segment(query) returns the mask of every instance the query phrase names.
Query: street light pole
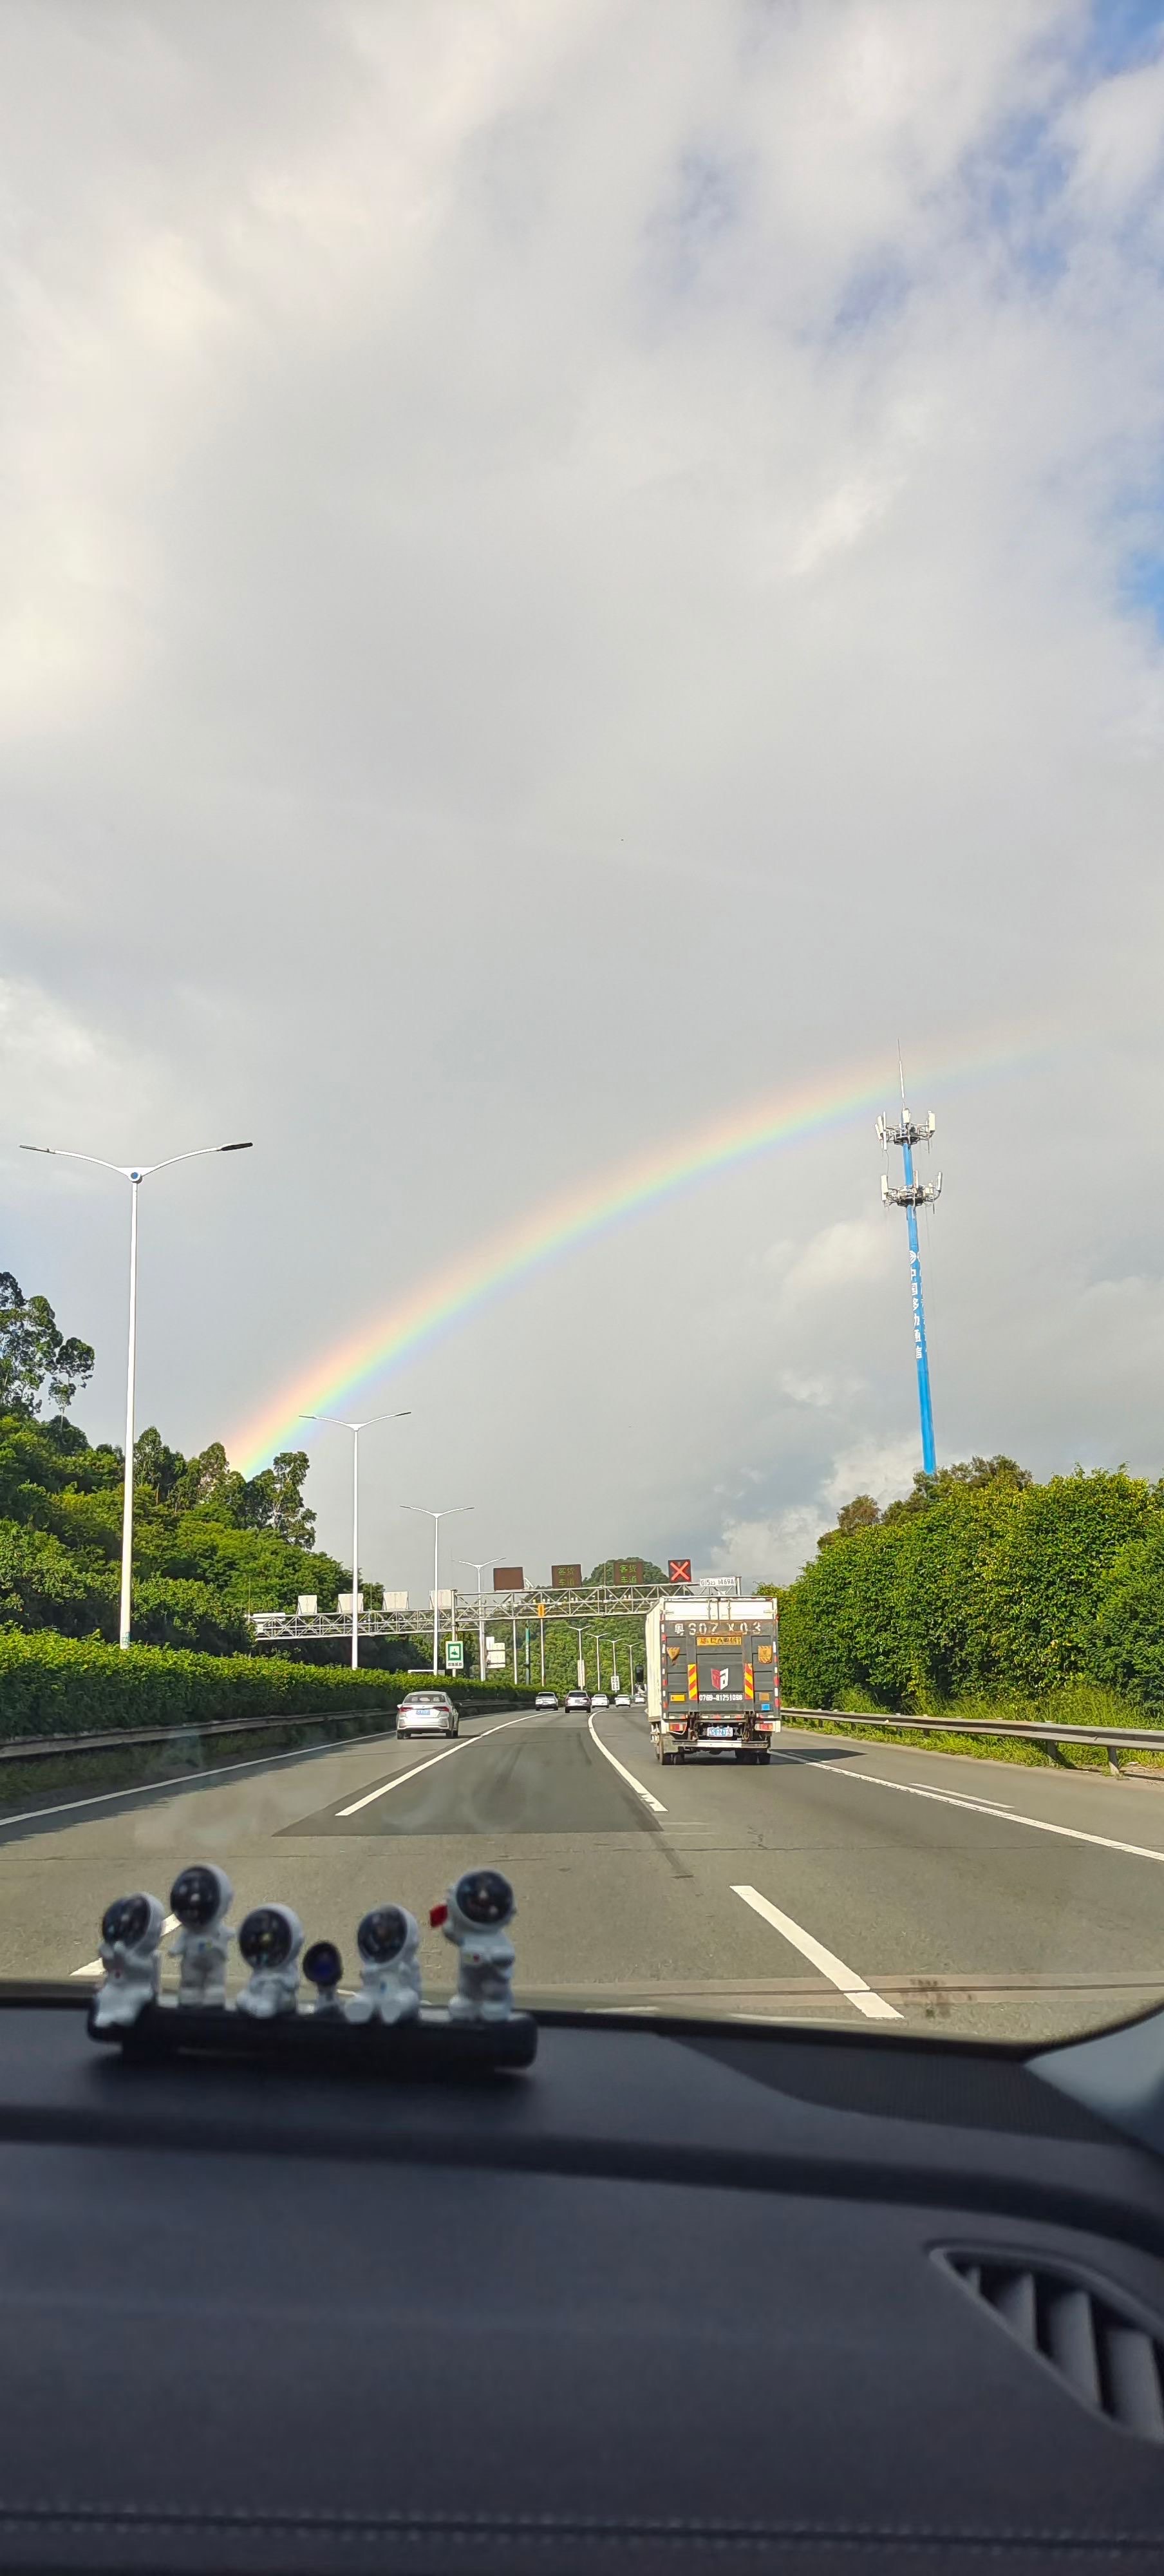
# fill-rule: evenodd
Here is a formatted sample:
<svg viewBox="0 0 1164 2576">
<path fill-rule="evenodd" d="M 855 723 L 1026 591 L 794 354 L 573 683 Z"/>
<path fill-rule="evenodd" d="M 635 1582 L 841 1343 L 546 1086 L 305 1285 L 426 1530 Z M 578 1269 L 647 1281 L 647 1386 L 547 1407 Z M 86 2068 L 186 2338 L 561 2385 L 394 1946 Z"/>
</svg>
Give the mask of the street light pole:
<svg viewBox="0 0 1164 2576">
<path fill-rule="evenodd" d="M 358 1467 L 360 1430 L 388 1419 L 408 1418 L 412 1409 L 406 1408 L 389 1414 L 354 1421 L 304 1412 L 299 1419 L 325 1422 L 348 1429 L 353 1434 L 352 1555 L 351 1634 L 351 1666 L 354 1671 L 359 1665 L 359 1480 Z"/>
<path fill-rule="evenodd" d="M 432 1666 L 434 1677 L 439 1671 L 439 1651 L 438 1646 L 439 1624 L 439 1532 L 441 1520 L 445 1517 L 472 1511 L 474 1506 L 442 1507 L 438 1510 L 404 1504 L 400 1507 L 421 1516 L 431 1516 L 434 1522 L 433 1631 L 433 1661 Z"/>
<path fill-rule="evenodd" d="M 202 1158 L 208 1155 L 253 1149 L 251 1140 L 192 1150 L 166 1159 L 154 1166 L 116 1166 L 104 1159 L 67 1149 L 25 1145 L 20 1150 L 86 1161 L 128 1179 L 131 1185 L 131 1212 L 125 1455 L 119 1619 L 119 1647 L 127 1649 L 131 1641 L 131 1621 L 137 1290 L 138 1232 L 138 1193 L 143 1179 L 180 1161 Z"/>
<path fill-rule="evenodd" d="M 131 1211 L 125 1452 L 119 1618 L 119 1647 L 124 1650 L 129 1646 L 131 1627 L 135 1414 L 136 1341 L 139 1177 L 135 1172 L 131 1177 Z"/>
<path fill-rule="evenodd" d="M 482 1582 L 484 1566 L 487 1561 L 461 1560 L 476 1572 L 477 1578 L 478 1613 L 478 1638 L 479 1654 L 478 1677 L 482 1681 L 485 1676 L 485 1658 L 483 1588 Z"/>
</svg>

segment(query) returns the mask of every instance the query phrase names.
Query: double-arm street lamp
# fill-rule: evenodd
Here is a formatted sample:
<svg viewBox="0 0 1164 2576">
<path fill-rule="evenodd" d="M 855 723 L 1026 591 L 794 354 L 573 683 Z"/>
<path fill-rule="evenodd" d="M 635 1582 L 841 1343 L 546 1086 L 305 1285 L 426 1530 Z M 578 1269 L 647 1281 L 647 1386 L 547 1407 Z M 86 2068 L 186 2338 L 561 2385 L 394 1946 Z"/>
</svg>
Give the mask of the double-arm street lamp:
<svg viewBox="0 0 1164 2576">
<path fill-rule="evenodd" d="M 389 1419 L 408 1418 L 411 1408 L 405 1408 L 397 1412 L 355 1421 L 309 1413 L 302 1414 L 299 1419 L 323 1422 L 348 1429 L 353 1434 L 352 1559 L 351 1631 L 351 1663 L 353 1670 L 359 1667 L 359 1583 L 358 1560 L 359 1538 L 359 1494 L 358 1477 L 359 1435 L 362 1430 Z"/>
<path fill-rule="evenodd" d="M 443 1507 L 438 1510 L 404 1504 L 400 1507 L 421 1516 L 433 1517 L 434 1525 L 433 1621 L 432 1669 L 435 1676 L 439 1671 L 438 1637 L 439 1619 L 439 1533 L 441 1520 L 445 1517 L 472 1511 L 474 1506 Z"/>
<path fill-rule="evenodd" d="M 128 1349 L 119 1643 L 123 1649 L 130 1645 L 132 1565 L 138 1226 L 138 1196 L 142 1180 L 176 1163 L 209 1155 L 253 1149 L 250 1140 L 188 1151 L 151 1166 L 117 1166 L 101 1158 L 68 1149 L 24 1145 L 20 1150 L 82 1160 L 125 1177 L 131 1183 L 131 1208 Z"/>
</svg>

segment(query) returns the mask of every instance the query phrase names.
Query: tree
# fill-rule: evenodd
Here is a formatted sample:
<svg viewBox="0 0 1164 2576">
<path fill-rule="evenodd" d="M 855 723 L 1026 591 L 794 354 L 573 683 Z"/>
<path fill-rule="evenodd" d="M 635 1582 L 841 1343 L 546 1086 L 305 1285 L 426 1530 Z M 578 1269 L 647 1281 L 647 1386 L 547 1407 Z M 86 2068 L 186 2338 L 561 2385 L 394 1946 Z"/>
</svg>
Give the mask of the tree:
<svg viewBox="0 0 1164 2576">
<path fill-rule="evenodd" d="M 133 1586 L 132 1620 L 135 1642 L 215 1653 L 236 1653 L 247 1650 L 253 1641 L 245 1615 L 227 1605 L 217 1593 L 202 1582 L 154 1576 Z"/>
<path fill-rule="evenodd" d="M 116 1625 L 112 1587 L 100 1574 L 88 1573 L 54 1534 L 0 1519 L 0 1621 L 26 1629 L 50 1627 L 68 1635 L 81 1636 L 99 1628 L 112 1638 Z"/>
<path fill-rule="evenodd" d="M 217 1512 L 230 1495 L 232 1480 L 240 1487 L 244 1480 L 231 1471 L 222 1442 L 214 1442 L 204 1451 L 184 1461 L 176 1486 L 174 1498 L 180 1509 L 209 1509 Z"/>
<path fill-rule="evenodd" d="M 181 1453 L 171 1450 L 162 1440 L 156 1428 L 152 1426 L 141 1432 L 134 1445 L 134 1469 L 135 1491 L 152 1493 L 154 1501 L 160 1505 L 171 1500 L 187 1464 Z"/>
<path fill-rule="evenodd" d="M 0 1273 L 0 1410 L 38 1415 L 45 1391 L 58 1412 L 65 1413 L 80 1386 L 87 1384 L 94 1366 L 94 1350 L 76 1337 L 64 1338 L 57 1325 L 53 1309 L 47 1298 L 37 1293 L 26 1299 L 12 1273 Z"/>
<path fill-rule="evenodd" d="M 880 1521 L 880 1509 L 872 1497 L 862 1494 L 842 1506 L 837 1515 L 836 1529 L 824 1532 L 818 1541 L 818 1552 L 830 1545 L 839 1537 L 851 1535 L 856 1530 L 874 1526 Z"/>
<path fill-rule="evenodd" d="M 245 1614 L 261 1608 L 293 1608 L 299 1592 L 314 1592 L 328 1604 L 351 1582 L 347 1568 L 313 1547 L 314 1517 L 302 1502 L 307 1454 L 287 1451 L 250 1481 L 230 1467 L 221 1442 L 188 1459 L 149 1425 L 135 1444 L 136 1492 L 133 1630 L 139 1641 L 225 1652 L 253 1642 Z M 63 1417 L 43 1421 L 11 1396 L 6 1414 L 0 1402 L 0 1626 L 49 1627 L 73 1636 L 117 1634 L 117 1567 L 120 1551 L 124 1466 L 121 1450 L 104 1444 L 92 1448 L 81 1430 Z"/>
<path fill-rule="evenodd" d="M 316 1515 L 304 1503 L 302 1490 L 309 1468 L 308 1453 L 300 1451 L 279 1453 L 272 1462 L 275 1487 L 271 1525 L 276 1534 L 290 1544 L 310 1551 L 315 1545 Z"/>
<path fill-rule="evenodd" d="M 916 1471 L 910 1496 L 890 1504 L 882 1518 L 888 1522 L 904 1513 L 918 1511 L 953 1489 L 979 1491 L 992 1487 L 1015 1492 L 1025 1491 L 1033 1485 L 1033 1475 L 1004 1452 L 988 1459 L 976 1454 L 969 1462 L 951 1462 L 931 1475 L 922 1470 Z"/>
<path fill-rule="evenodd" d="M 925 1489 L 819 1554 L 782 1596 L 783 1665 L 790 1701 L 809 1706 L 838 1706 L 857 1688 L 883 1708 L 927 1710 L 967 1695 L 1005 1691 L 1034 1696 L 1088 1678 L 1107 1679 L 1148 1696 L 1164 1686 L 1164 1650 L 1157 1665 L 1153 1640 L 1164 1628 L 1156 1603 L 1157 1558 L 1148 1540 L 1164 1548 L 1164 1515 L 1158 1490 L 1124 1474 L 1095 1470 L 1036 1484 L 1010 1461 L 979 1461 L 962 1474 L 922 1480 Z"/>
</svg>

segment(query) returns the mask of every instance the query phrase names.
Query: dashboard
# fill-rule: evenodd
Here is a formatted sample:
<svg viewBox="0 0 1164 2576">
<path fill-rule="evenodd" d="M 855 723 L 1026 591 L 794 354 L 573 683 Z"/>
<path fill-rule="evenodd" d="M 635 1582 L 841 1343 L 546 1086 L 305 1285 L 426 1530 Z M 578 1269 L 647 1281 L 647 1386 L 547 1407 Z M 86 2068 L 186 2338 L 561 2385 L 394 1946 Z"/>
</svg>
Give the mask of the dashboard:
<svg viewBox="0 0 1164 2576">
<path fill-rule="evenodd" d="M 1007 2050 L 789 2029 L 542 2014 L 537 2062 L 526 2074 L 407 2082 L 192 2062 L 138 2066 L 90 2046 L 76 1996 L 29 1988 L 0 2007 L 0 2331 L 3 2353 L 0 2570 L 286 2571 L 382 2570 L 405 2576 L 765 2566 L 822 2576 L 844 2569 L 1101 2570 L 1164 2566 L 1164 2165 L 1154 2151 Z"/>
</svg>

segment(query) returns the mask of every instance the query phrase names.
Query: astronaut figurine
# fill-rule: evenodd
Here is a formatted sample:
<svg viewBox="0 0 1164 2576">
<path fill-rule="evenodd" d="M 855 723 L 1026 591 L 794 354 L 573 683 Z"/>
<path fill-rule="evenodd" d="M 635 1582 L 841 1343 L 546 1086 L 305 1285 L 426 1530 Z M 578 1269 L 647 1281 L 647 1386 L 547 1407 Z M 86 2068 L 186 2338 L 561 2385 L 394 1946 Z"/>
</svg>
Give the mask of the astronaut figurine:
<svg viewBox="0 0 1164 2576">
<path fill-rule="evenodd" d="M 240 1954 L 252 1972 L 248 1982 L 238 1997 L 238 2011 L 261 2020 L 295 2012 L 300 1973 L 299 1961 L 304 1932 L 298 1917 L 285 1905 L 274 1903 L 253 1909 L 243 1920 L 238 1935 Z"/>
<path fill-rule="evenodd" d="M 340 2019 L 344 2018 L 339 1989 L 343 1974 L 343 1960 L 337 1945 L 325 1938 L 316 1941 L 304 1952 L 301 1963 L 302 1973 L 315 1990 L 316 1999 L 312 2007 L 313 2017 Z"/>
<path fill-rule="evenodd" d="M 517 1909 L 512 1889 L 506 1878 L 493 1868 L 467 1871 L 449 1891 L 446 1903 L 431 1910 L 430 1921 L 442 1927 L 446 1938 L 458 1945 L 458 1986 L 449 2003 L 450 2020 L 465 2022 L 491 2022 L 507 2020 L 513 2013 L 512 1980 L 515 1952 L 507 1931 Z"/>
<path fill-rule="evenodd" d="M 418 1957 L 419 1929 L 415 1918 L 402 1907 L 386 1903 L 365 1914 L 357 1929 L 357 1943 L 361 1964 L 360 1990 L 347 2001 L 345 2009 L 349 2023 L 367 2023 L 377 2019 L 389 2025 L 418 2017 L 421 2000 L 421 1975 Z"/>
<path fill-rule="evenodd" d="M 228 1949 L 235 1933 L 223 1922 L 233 1898 L 232 1884 L 221 1869 L 211 1864 L 195 1864 L 182 1871 L 171 1889 L 170 1904 L 180 1926 L 170 1952 L 181 1961 L 177 2002 L 180 2008 L 222 2007 L 225 2003 Z"/>
<path fill-rule="evenodd" d="M 105 1974 L 93 2002 L 93 2027 L 127 2026 L 135 2023 L 144 2007 L 157 1999 L 160 1983 L 160 1942 L 165 1912 L 158 1898 L 146 1893 L 136 1893 L 114 1901 L 103 1914 L 100 1956 Z"/>
</svg>

